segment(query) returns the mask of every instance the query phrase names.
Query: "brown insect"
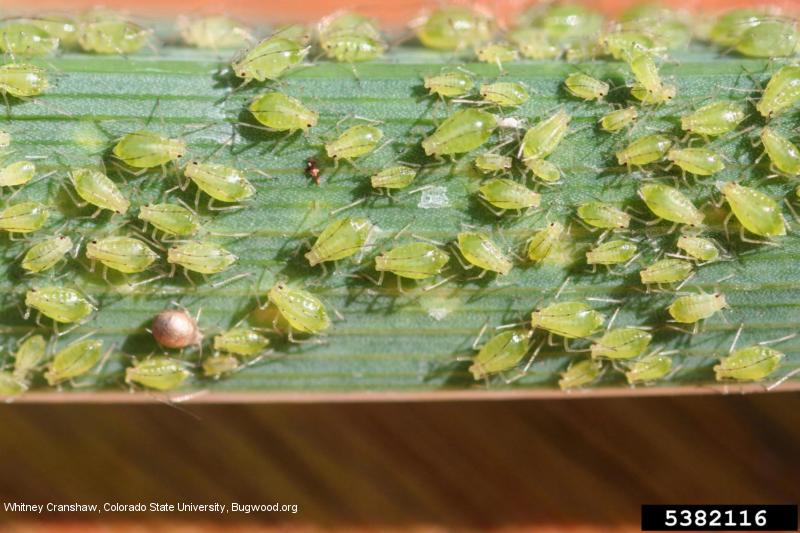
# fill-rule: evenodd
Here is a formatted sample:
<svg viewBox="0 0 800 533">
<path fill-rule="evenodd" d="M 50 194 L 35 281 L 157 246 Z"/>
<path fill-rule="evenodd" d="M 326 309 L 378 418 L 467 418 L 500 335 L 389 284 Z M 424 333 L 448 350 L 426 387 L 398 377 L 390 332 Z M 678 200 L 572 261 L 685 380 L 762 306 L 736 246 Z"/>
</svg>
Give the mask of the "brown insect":
<svg viewBox="0 0 800 533">
<path fill-rule="evenodd" d="M 319 187 L 320 183 L 320 179 L 321 169 L 317 165 L 316 159 L 311 158 L 306 161 L 306 173 Z"/>
<path fill-rule="evenodd" d="M 166 309 L 158 314 L 154 319 L 151 328 L 152 335 L 158 344 L 167 348 L 181 349 L 190 346 L 200 345 L 204 336 L 198 327 L 196 319 L 191 317 L 186 311 L 177 309 Z"/>
</svg>

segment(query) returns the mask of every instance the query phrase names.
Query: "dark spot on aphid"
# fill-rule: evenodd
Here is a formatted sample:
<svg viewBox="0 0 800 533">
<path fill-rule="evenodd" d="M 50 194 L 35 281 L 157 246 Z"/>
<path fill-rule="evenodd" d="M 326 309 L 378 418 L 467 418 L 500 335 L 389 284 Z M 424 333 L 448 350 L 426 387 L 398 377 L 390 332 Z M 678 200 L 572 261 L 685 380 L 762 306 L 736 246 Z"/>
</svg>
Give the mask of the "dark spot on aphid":
<svg viewBox="0 0 800 533">
<path fill-rule="evenodd" d="M 309 177 L 313 179 L 317 186 L 321 185 L 320 184 L 320 180 L 321 170 L 317 165 L 316 159 L 311 158 L 306 161 L 306 173 Z"/>
</svg>

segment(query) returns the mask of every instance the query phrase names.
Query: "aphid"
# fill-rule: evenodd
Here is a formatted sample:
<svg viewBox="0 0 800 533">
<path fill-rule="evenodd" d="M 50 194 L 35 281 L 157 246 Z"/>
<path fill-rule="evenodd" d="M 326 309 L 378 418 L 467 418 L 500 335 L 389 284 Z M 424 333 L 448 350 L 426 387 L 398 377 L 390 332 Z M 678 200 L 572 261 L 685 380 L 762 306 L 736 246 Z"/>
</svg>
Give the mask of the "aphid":
<svg viewBox="0 0 800 533">
<path fill-rule="evenodd" d="M 318 299 L 306 291 L 289 287 L 282 283 L 278 283 L 269 290 L 269 301 L 273 303 L 281 315 L 287 322 L 291 328 L 299 332 L 314 334 L 327 330 L 331 324 L 323 303 Z"/>
<path fill-rule="evenodd" d="M 487 152 L 476 156 L 474 163 L 477 169 L 484 173 L 491 173 L 502 172 L 510 169 L 513 164 L 513 160 L 510 156 L 505 156 L 495 153 Z"/>
<path fill-rule="evenodd" d="M 204 274 L 215 274 L 224 271 L 237 261 L 237 256 L 220 246 L 209 242 L 191 241 L 173 246 L 168 250 L 167 259 L 168 263 L 181 266 L 186 270 Z"/>
<path fill-rule="evenodd" d="M 479 189 L 479 194 L 482 199 L 502 211 L 510 209 L 519 210 L 538 207 L 541 199 L 540 194 L 512 180 L 504 178 L 492 178 L 484 182 Z"/>
<path fill-rule="evenodd" d="M 672 141 L 666 136 L 658 134 L 652 134 L 637 139 L 632 142 L 626 147 L 616 153 L 617 160 L 620 165 L 635 166 L 643 166 L 660 160 L 665 156 L 672 145 Z"/>
<path fill-rule="evenodd" d="M 239 170 L 235 168 L 219 164 L 191 161 L 186 165 L 184 172 L 185 176 L 194 182 L 198 189 L 204 192 L 214 200 L 225 202 L 239 202 L 252 197 L 255 192 L 255 188 Z"/>
<path fill-rule="evenodd" d="M 142 240 L 123 236 L 112 236 L 90 241 L 87 246 L 86 257 L 93 262 L 98 261 L 106 267 L 124 273 L 136 273 L 144 271 L 152 265 L 158 257 Z"/>
<path fill-rule="evenodd" d="M 704 319 L 709 318 L 717 312 L 729 306 L 723 293 L 716 293 L 710 294 L 702 293 L 700 294 L 694 294 L 678 297 L 668 308 L 669 313 L 676 322 L 688 324 L 692 324 Z"/>
<path fill-rule="evenodd" d="M 0 93 L 7 94 L 13 97 L 22 98 L 32 97 L 39 95 L 49 88 L 49 83 L 46 70 L 38 66 L 27 64 L 10 63 L 0 66 Z"/>
<path fill-rule="evenodd" d="M 4 371 L 0 371 L 0 397 L 10 397 L 19 396 L 28 390 L 28 385 L 25 380 L 19 378 L 10 372 Z"/>
<path fill-rule="evenodd" d="M 692 174 L 704 176 L 710 175 L 724 170 L 725 165 L 720 154 L 708 148 L 683 148 L 679 149 L 671 149 L 667 154 L 667 159 L 684 171 Z"/>
<path fill-rule="evenodd" d="M 417 37 L 425 47 L 440 50 L 456 50 L 475 45 L 489 40 L 494 30 L 491 19 L 483 13 L 464 6 L 447 6 L 437 9 L 420 21 L 415 29 Z"/>
<path fill-rule="evenodd" d="M 485 379 L 491 375 L 506 371 L 517 366 L 529 350 L 530 333 L 511 330 L 501 332 L 490 339 L 482 346 L 478 353 L 473 359 L 469 369 L 475 380 Z"/>
<path fill-rule="evenodd" d="M 135 383 L 148 388 L 163 391 L 173 390 L 181 386 L 192 374 L 185 367 L 184 362 L 166 356 L 155 356 L 139 361 L 134 361 L 133 365 L 127 368 L 125 372 L 125 382 L 129 384 Z"/>
<path fill-rule="evenodd" d="M 630 385 L 645 383 L 650 383 L 662 378 L 668 374 L 672 368 L 672 359 L 666 355 L 656 353 L 644 357 L 631 363 L 625 373 L 626 379 Z"/>
<path fill-rule="evenodd" d="M 340 62 L 345 62 L 350 63 L 368 61 L 383 56 L 387 48 L 386 44 L 383 41 L 365 33 L 356 31 L 341 31 L 335 33 L 320 40 L 320 45 L 326 56 Z"/>
<path fill-rule="evenodd" d="M 94 169 L 86 168 L 72 170 L 69 175 L 71 181 L 79 197 L 86 202 L 100 209 L 105 209 L 119 213 L 125 213 L 128 209 L 130 205 L 129 201 L 122 193 L 114 182 L 107 177 L 104 173 Z"/>
<path fill-rule="evenodd" d="M 705 262 L 711 262 L 717 260 L 720 254 L 718 247 L 710 240 L 702 237 L 684 236 L 679 238 L 676 244 L 678 248 L 684 251 L 690 257 Z"/>
<path fill-rule="evenodd" d="M 490 113 L 476 109 L 460 109 L 443 122 L 432 134 L 422 141 L 422 146 L 428 156 L 434 155 L 436 156 L 451 155 L 468 152 L 477 148 L 486 142 L 498 125 L 497 117 Z"/>
<path fill-rule="evenodd" d="M 181 139 L 171 139 L 154 132 L 146 130 L 141 130 L 124 135 L 113 149 L 113 155 L 131 167 L 144 169 L 163 165 L 181 158 L 186 154 L 186 143 Z"/>
<path fill-rule="evenodd" d="M 45 358 L 47 345 L 45 339 L 40 335 L 34 335 L 24 340 L 19 346 L 15 355 L 14 363 L 13 376 L 19 380 L 26 381 L 29 379 L 29 375 L 36 370 Z"/>
<path fill-rule="evenodd" d="M 306 131 L 317 124 L 319 116 L 317 112 L 308 108 L 299 100 L 279 92 L 268 92 L 258 96 L 250 103 L 249 110 L 260 123 L 273 130 L 290 132 L 299 131 Z"/>
<path fill-rule="evenodd" d="M 620 16 L 620 28 L 624 30 L 642 31 L 652 35 L 655 41 L 668 49 L 679 49 L 686 48 L 691 41 L 693 28 L 677 13 L 654 4 L 640 4 L 628 9 Z"/>
<path fill-rule="evenodd" d="M 696 226 L 703 225 L 704 214 L 694 206 L 690 199 L 677 189 L 660 183 L 650 183 L 644 185 L 639 189 L 638 193 L 649 209 L 659 218 L 675 223 Z"/>
<path fill-rule="evenodd" d="M 561 177 L 561 173 L 559 168 L 555 164 L 543 159 L 534 158 L 526 160 L 525 164 L 539 180 L 551 184 L 560 181 Z"/>
<path fill-rule="evenodd" d="M 745 109 L 740 103 L 731 101 L 718 101 L 707 104 L 689 114 L 681 116 L 681 128 L 686 131 L 705 136 L 719 136 L 733 131 L 746 117 Z"/>
<path fill-rule="evenodd" d="M 322 19 L 317 26 L 317 31 L 319 35 L 320 42 L 340 32 L 355 32 L 376 38 L 380 38 L 380 33 L 374 20 L 358 13 L 346 11 L 339 11 Z"/>
<path fill-rule="evenodd" d="M 250 30 L 244 25 L 232 18 L 222 15 L 213 15 L 192 19 L 182 16 L 178 21 L 178 26 L 181 37 L 185 43 L 198 48 L 211 49 L 216 50 L 230 48 L 238 48 L 247 44 L 252 38 Z"/>
<path fill-rule="evenodd" d="M 215 336 L 213 340 L 213 344 L 214 350 L 230 353 L 241 356 L 250 357 L 257 355 L 264 351 L 270 344 L 270 340 L 251 328 L 243 327 L 236 327 Z"/>
<path fill-rule="evenodd" d="M 0 187 L 7 187 L 21 185 L 27 183 L 32 180 L 36 172 L 36 166 L 32 161 L 24 160 L 20 160 L 5 166 L 0 171 Z"/>
<path fill-rule="evenodd" d="M 6 231 L 10 233 L 28 233 L 36 231 L 42 228 L 46 222 L 48 218 L 50 210 L 43 204 L 36 202 L 20 202 L 22 203 L 13 204 L 0 211 L 0 231 Z"/>
<path fill-rule="evenodd" d="M 772 374 L 780 365 L 785 356 L 783 352 L 766 346 L 757 344 L 753 346 L 742 348 L 732 352 L 728 356 L 720 358 L 720 363 L 714 366 L 715 377 L 717 381 L 731 380 L 738 381 L 760 381 Z"/>
<path fill-rule="evenodd" d="M 651 54 L 643 53 L 634 56 L 629 62 L 630 68 L 636 80 L 637 85 L 649 93 L 653 94 L 657 94 L 663 90 L 664 85 L 659 72 Z"/>
<path fill-rule="evenodd" d="M 356 254 L 363 248 L 373 227 L 370 221 L 364 218 L 343 218 L 330 223 L 320 234 L 311 248 L 305 255 L 312 267 L 323 262 L 336 261 Z"/>
<path fill-rule="evenodd" d="M 485 271 L 489 271 L 496 272 L 502 275 L 507 275 L 513 267 L 512 261 L 484 232 L 460 232 L 457 237 L 457 247 L 461 254 L 467 262 Z"/>
<path fill-rule="evenodd" d="M 182 349 L 191 346 L 199 346 L 203 339 L 203 335 L 197 323 L 197 320 L 189 315 L 189 313 L 182 309 L 165 309 L 156 315 L 151 325 L 150 331 L 151 331 L 154 339 L 158 344 L 166 348 L 177 349 Z"/>
<path fill-rule="evenodd" d="M 629 241 L 619 240 L 612 240 L 599 245 L 586 252 L 586 259 L 588 264 L 593 265 L 612 265 L 624 263 L 628 261 L 636 255 L 637 249 L 636 244 Z"/>
<path fill-rule="evenodd" d="M 773 129 L 768 127 L 764 127 L 761 132 L 760 137 L 766 153 L 770 158 L 773 168 L 787 175 L 794 176 L 800 175 L 800 149 L 793 143 Z"/>
<path fill-rule="evenodd" d="M 584 203 L 578 206 L 577 213 L 581 220 L 593 227 L 607 229 L 624 229 L 628 228 L 632 217 L 627 213 L 616 207 L 610 204 L 602 202 L 593 201 Z"/>
<path fill-rule="evenodd" d="M 462 96 L 470 92 L 474 86 L 474 82 L 472 76 L 467 72 L 460 70 L 446 70 L 437 75 L 429 76 L 424 77 L 424 86 L 431 94 L 435 94 L 444 97 L 457 97 Z"/>
<path fill-rule="evenodd" d="M 481 84 L 479 92 L 484 101 L 502 107 L 517 107 L 526 103 L 530 100 L 530 93 L 523 83 L 515 82 L 496 82 L 491 84 Z"/>
<path fill-rule="evenodd" d="M 603 25 L 603 17 L 599 13 L 589 10 L 585 6 L 576 4 L 550 4 L 540 14 L 536 6 L 531 9 L 536 24 L 544 28 L 548 35 L 555 39 L 569 42 L 586 39 L 595 38 Z"/>
<path fill-rule="evenodd" d="M 644 33 L 632 31 L 616 31 L 606 33 L 601 37 L 601 42 L 605 48 L 606 52 L 614 57 L 614 59 L 630 63 L 634 57 L 657 51 L 658 47 L 653 39 Z"/>
<path fill-rule="evenodd" d="M 399 189 L 405 188 L 413 182 L 417 174 L 417 170 L 408 166 L 398 165 L 384 169 L 370 178 L 371 186 L 374 188 Z"/>
<path fill-rule="evenodd" d="M 800 66 L 784 66 L 773 74 L 766 87 L 759 102 L 756 104 L 756 108 L 761 115 L 766 118 L 771 118 L 781 113 L 796 104 L 800 99 Z"/>
<path fill-rule="evenodd" d="M 44 375 L 49 385 L 53 386 L 65 381 L 81 376 L 89 372 L 101 359 L 103 342 L 99 340 L 85 339 L 70 344 L 55 354 Z"/>
<path fill-rule="evenodd" d="M 318 186 L 320 185 L 321 175 L 321 170 L 317 164 L 316 160 L 310 157 L 306 162 L 306 167 L 305 172 L 316 184 Z"/>
<path fill-rule="evenodd" d="M 33 288 L 27 291 L 25 301 L 26 306 L 36 310 L 45 316 L 59 323 L 72 323 L 80 321 L 91 314 L 95 309 L 91 302 L 74 289 L 61 287 L 49 286 L 50 287 Z"/>
<path fill-rule="evenodd" d="M 519 55 L 518 51 L 506 43 L 490 43 L 480 46 L 476 50 L 476 55 L 479 61 L 487 63 L 492 63 L 497 64 L 502 70 L 502 63 L 515 61 L 519 59 Z"/>
<path fill-rule="evenodd" d="M 445 252 L 432 244 L 423 242 L 414 242 L 398 246 L 387 252 L 383 252 L 375 258 L 375 270 L 379 272 L 391 272 L 400 277 L 409 279 L 422 280 L 438 275 L 449 261 L 449 255 Z"/>
<path fill-rule="evenodd" d="M 217 354 L 204 359 L 202 365 L 203 375 L 207 377 L 211 377 L 216 379 L 224 375 L 236 371 L 240 366 L 239 361 L 235 356 L 222 354 Z"/>
<path fill-rule="evenodd" d="M 525 57 L 530 59 L 539 60 L 556 59 L 561 53 L 561 48 L 554 43 L 543 29 L 528 27 L 521 27 L 509 32 L 508 37 L 510 41 L 516 44 L 521 54 Z"/>
<path fill-rule="evenodd" d="M 26 22 L 35 26 L 52 36 L 58 38 L 59 44 L 62 48 L 74 48 L 78 43 L 78 29 L 76 24 L 73 19 L 62 15 L 54 14 L 48 14 L 43 16 L 24 19 Z"/>
<path fill-rule="evenodd" d="M 583 387 L 592 383 L 600 377 L 602 369 L 602 362 L 592 359 L 585 359 L 578 362 L 572 362 L 565 371 L 561 373 L 561 377 L 559 380 L 559 387 L 563 390 L 569 390 Z"/>
<path fill-rule="evenodd" d="M 604 131 L 612 133 L 631 125 L 638 118 L 638 113 L 636 107 L 630 107 L 617 110 L 608 113 L 601 118 L 599 122 L 600 126 Z"/>
<path fill-rule="evenodd" d="M 531 238 L 528 244 L 527 253 L 528 257 L 531 261 L 538 262 L 546 258 L 560 240 L 564 233 L 565 229 L 561 223 L 557 222 L 551 222 L 547 227 L 536 232 Z"/>
<path fill-rule="evenodd" d="M 24 255 L 21 264 L 22 268 L 32 273 L 36 273 L 46 271 L 56 265 L 72 249 L 73 243 L 70 237 L 62 235 L 47 238 L 33 245 Z"/>
<path fill-rule="evenodd" d="M 669 84 L 664 84 L 656 91 L 650 91 L 639 84 L 634 84 L 631 88 L 631 95 L 646 105 L 658 105 L 665 104 L 672 100 L 677 95 L 677 86 Z"/>
<path fill-rule="evenodd" d="M 765 237 L 772 237 L 781 236 L 786 234 L 785 222 L 782 215 L 780 207 L 773 199 L 758 190 L 732 182 L 717 182 L 716 186 L 722 193 L 729 205 L 732 212 L 743 228 L 758 236 Z"/>
<path fill-rule="evenodd" d="M 106 19 L 84 22 L 79 26 L 78 41 L 84 51 L 100 54 L 119 54 L 123 55 L 132 54 L 141 49 L 147 42 L 153 31 L 146 29 L 132 22 L 118 19 Z"/>
<path fill-rule="evenodd" d="M 245 80 L 245 82 L 256 81 L 275 80 L 304 59 L 308 53 L 309 47 L 298 41 L 286 38 L 277 34 L 264 39 L 251 48 L 246 50 L 233 61 L 232 67 L 236 76 Z"/>
<path fill-rule="evenodd" d="M 361 157 L 370 153 L 377 147 L 383 136 L 383 132 L 375 126 L 362 124 L 351 127 L 346 130 L 336 139 L 325 144 L 325 149 L 328 156 L 337 161 L 340 159 L 349 160 Z"/>
<path fill-rule="evenodd" d="M 565 88 L 573 95 L 581 99 L 588 101 L 599 100 L 605 97 L 608 93 L 610 89 L 609 84 L 584 73 L 577 72 L 568 76 L 564 82 Z"/>
<path fill-rule="evenodd" d="M 719 16 L 709 32 L 709 36 L 710 40 L 724 47 L 730 47 L 735 46 L 746 30 L 763 22 L 764 18 L 764 12 L 752 9 L 733 9 Z"/>
<path fill-rule="evenodd" d="M 667 258 L 659 260 L 643 269 L 639 271 L 641 282 L 646 285 L 649 284 L 668 284 L 681 282 L 688 278 L 693 272 L 692 264 L 685 260 L 674 258 Z"/>
<path fill-rule="evenodd" d="M 797 30 L 794 21 L 775 19 L 765 20 L 758 24 L 747 29 L 736 43 L 736 50 L 745 56 L 769 58 L 793 56 L 797 49 L 798 41 Z"/>
<path fill-rule="evenodd" d="M 562 107 L 556 113 L 541 121 L 536 125 L 528 130 L 522 140 L 521 153 L 524 161 L 532 159 L 544 159 L 553 152 L 567 133 L 571 117 Z"/>
<path fill-rule="evenodd" d="M 575 301 L 553 303 L 533 312 L 531 316 L 531 328 L 539 328 L 567 339 L 587 337 L 601 329 L 605 321 L 605 316 L 584 303 Z"/>
<path fill-rule="evenodd" d="M 597 341 L 591 345 L 590 350 L 592 358 L 625 359 L 629 359 L 641 355 L 648 347 L 652 339 L 652 334 L 643 329 L 635 327 L 623 327 L 609 330 Z"/>
<path fill-rule="evenodd" d="M 51 53 L 57 49 L 59 44 L 59 39 L 51 35 L 42 29 L 25 21 L 11 21 L 0 26 L 0 50 L 11 56 L 34 57 L 43 56 Z"/>
<path fill-rule="evenodd" d="M 200 220 L 196 213 L 181 205 L 170 203 L 161 203 L 159 204 L 151 204 L 145 205 L 140 208 L 138 218 L 153 225 L 155 229 L 159 230 L 166 234 L 178 236 L 186 236 L 194 234 L 200 227 Z"/>
</svg>

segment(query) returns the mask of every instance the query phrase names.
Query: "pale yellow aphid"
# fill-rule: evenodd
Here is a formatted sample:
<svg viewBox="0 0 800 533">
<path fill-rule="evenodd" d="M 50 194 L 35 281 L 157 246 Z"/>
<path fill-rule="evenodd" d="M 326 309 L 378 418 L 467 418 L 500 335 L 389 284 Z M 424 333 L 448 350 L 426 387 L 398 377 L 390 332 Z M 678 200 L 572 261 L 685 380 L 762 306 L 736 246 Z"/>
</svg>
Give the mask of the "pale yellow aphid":
<svg viewBox="0 0 800 533">
<path fill-rule="evenodd" d="M 660 183 L 643 184 L 638 193 L 648 207 L 657 217 L 671 222 L 693 226 L 703 225 L 704 214 L 694 206 L 690 199 L 677 189 Z"/>
<path fill-rule="evenodd" d="M 583 73 L 576 72 L 568 76 L 564 83 L 566 89 L 573 95 L 587 101 L 599 100 L 603 98 L 608 94 L 610 87 L 608 83 Z"/>
<path fill-rule="evenodd" d="M 592 359 L 585 359 L 578 362 L 570 363 L 569 367 L 562 373 L 559 382 L 559 387 L 563 390 L 569 390 L 583 387 L 592 383 L 600 377 L 602 369 L 602 362 Z"/>
<path fill-rule="evenodd" d="M 717 187 L 722 193 L 729 205 L 733 214 L 744 229 L 760 237 L 774 237 L 786 235 L 786 228 L 779 204 L 767 195 L 755 189 L 732 182 L 717 182 Z"/>
<path fill-rule="evenodd" d="M 605 320 L 605 315 L 593 309 L 587 303 L 575 301 L 553 303 L 533 312 L 531 316 L 531 328 L 538 328 L 569 339 L 587 337 L 601 329 Z"/>
<path fill-rule="evenodd" d="M 496 272 L 502 275 L 507 275 L 514 266 L 511 260 L 484 232 L 460 232 L 457 238 L 457 246 L 461 254 L 468 263 L 481 269 L 485 272 L 488 271 Z"/>
<path fill-rule="evenodd" d="M 634 106 L 629 107 L 609 112 L 600 119 L 600 126 L 605 132 L 613 133 L 631 125 L 637 119 L 638 115 L 637 109 Z"/>
<path fill-rule="evenodd" d="M 631 363 L 625 373 L 626 379 L 630 385 L 651 383 L 666 376 L 672 368 L 672 359 L 667 355 L 655 353 L 644 357 Z"/>
<path fill-rule="evenodd" d="M 188 44 L 199 48 L 214 49 L 237 48 L 245 46 L 253 38 L 249 29 L 241 23 L 229 17 L 222 15 L 214 15 L 197 18 L 179 17 L 178 26 L 182 40 Z"/>
<path fill-rule="evenodd" d="M 629 241 L 619 240 L 612 240 L 600 244 L 586 252 L 587 265 L 614 265 L 624 263 L 630 260 L 636 255 L 637 247 L 635 243 Z"/>
<path fill-rule="evenodd" d="M 701 237 L 688 236 L 684 235 L 679 238 L 677 242 L 677 247 L 685 252 L 691 258 L 704 262 L 709 262 L 717 260 L 720 255 L 719 250 L 712 240 Z"/>
<path fill-rule="evenodd" d="M 652 339 L 652 334 L 643 329 L 635 327 L 623 327 L 609 330 L 597 341 L 592 344 L 590 348 L 592 358 L 625 359 L 629 359 L 641 355 L 648 347 Z"/>
<path fill-rule="evenodd" d="M 9 164 L 0 169 L 0 187 L 9 187 L 22 185 L 31 181 L 35 175 L 36 171 L 36 165 L 31 161 L 25 160 L 21 160 Z"/>
<path fill-rule="evenodd" d="M 699 294 L 693 294 L 679 297 L 669 306 L 668 311 L 674 321 L 687 324 L 693 324 L 710 317 L 728 306 L 725 295 L 721 293 L 716 293 L 710 294 L 703 293 Z"/>
<path fill-rule="evenodd" d="M 547 257 L 563 236 L 565 229 L 563 225 L 559 222 L 552 222 L 545 228 L 535 233 L 528 243 L 527 253 L 528 257 L 531 261 L 537 262 L 541 261 Z"/>
</svg>

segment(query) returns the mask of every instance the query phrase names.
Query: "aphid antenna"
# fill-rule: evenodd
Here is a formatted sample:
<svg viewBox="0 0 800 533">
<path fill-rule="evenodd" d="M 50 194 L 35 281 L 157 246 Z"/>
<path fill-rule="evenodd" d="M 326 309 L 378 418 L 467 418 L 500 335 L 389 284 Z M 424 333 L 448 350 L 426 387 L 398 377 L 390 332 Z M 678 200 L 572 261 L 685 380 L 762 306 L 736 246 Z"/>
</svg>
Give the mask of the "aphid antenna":
<svg viewBox="0 0 800 533">
<path fill-rule="evenodd" d="M 439 287 L 445 284 L 451 280 L 457 277 L 458 276 L 454 274 L 446 277 L 432 285 L 427 286 L 423 288 L 423 291 L 426 292 L 434 290 Z"/>
<path fill-rule="evenodd" d="M 570 280 L 571 279 L 570 277 L 566 277 L 555 293 L 554 298 L 556 300 L 560 297 Z"/>
<path fill-rule="evenodd" d="M 624 300 L 608 298 L 590 297 L 586 297 L 586 300 L 589 301 L 599 302 L 606 303 L 611 303 L 620 304 L 624 303 Z"/>
<path fill-rule="evenodd" d="M 773 383 L 767 386 L 766 389 L 768 392 L 776 389 L 780 386 L 787 381 L 800 373 L 800 366 L 790 371 L 786 374 Z"/>
<path fill-rule="evenodd" d="M 330 216 L 334 216 L 344 211 L 348 210 L 361 204 L 365 202 L 367 198 L 362 198 L 346 205 L 336 209 L 330 212 Z"/>
</svg>

